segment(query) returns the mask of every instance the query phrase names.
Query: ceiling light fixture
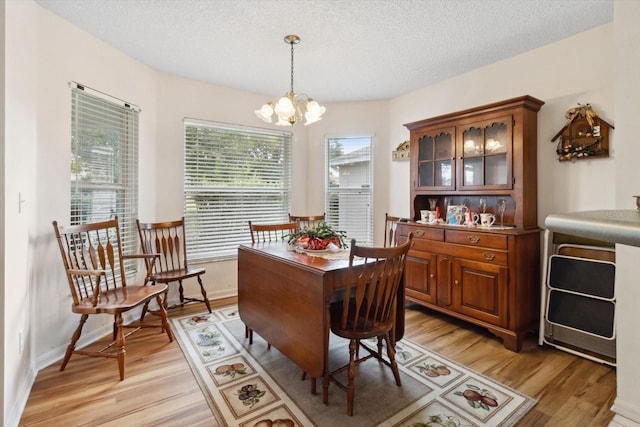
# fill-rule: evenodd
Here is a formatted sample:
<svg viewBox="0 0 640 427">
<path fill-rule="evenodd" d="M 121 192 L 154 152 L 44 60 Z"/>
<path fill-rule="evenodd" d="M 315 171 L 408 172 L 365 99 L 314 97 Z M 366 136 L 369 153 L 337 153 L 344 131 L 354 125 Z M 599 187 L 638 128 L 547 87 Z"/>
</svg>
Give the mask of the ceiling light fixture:
<svg viewBox="0 0 640 427">
<path fill-rule="evenodd" d="M 291 87 L 289 92 L 280 98 L 264 104 L 259 110 L 255 110 L 256 116 L 267 123 L 272 123 L 274 118 L 277 118 L 276 125 L 283 126 L 292 126 L 304 117 L 306 120 L 305 125 L 311 124 L 320 120 L 327 109 L 305 94 L 296 94 L 294 91 L 294 44 L 300 43 L 300 38 L 296 35 L 288 35 L 284 37 L 284 42 L 291 45 Z"/>
</svg>

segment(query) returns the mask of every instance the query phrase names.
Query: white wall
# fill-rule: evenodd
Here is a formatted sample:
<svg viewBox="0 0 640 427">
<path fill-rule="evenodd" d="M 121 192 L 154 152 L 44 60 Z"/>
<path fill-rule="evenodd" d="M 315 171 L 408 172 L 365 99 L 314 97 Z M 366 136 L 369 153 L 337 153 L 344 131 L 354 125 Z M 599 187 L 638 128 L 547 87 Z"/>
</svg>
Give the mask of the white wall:
<svg viewBox="0 0 640 427">
<path fill-rule="evenodd" d="M 66 22 L 43 8 L 38 7 L 36 21 L 31 23 L 37 30 L 37 79 L 38 97 L 36 114 L 38 139 L 36 176 L 37 198 L 37 212 L 35 217 L 33 247 L 38 262 L 34 264 L 31 286 L 34 293 L 34 308 L 31 318 L 32 341 L 38 367 L 59 358 L 61 350 L 77 325 L 79 318 L 70 312 L 71 298 L 51 224 L 54 219 L 63 224 L 69 224 L 70 182 L 69 177 L 71 124 L 70 120 L 71 94 L 68 82 L 74 81 L 140 106 L 140 191 L 142 208 L 153 203 L 154 191 L 152 169 L 154 162 L 145 161 L 153 151 L 156 139 L 156 97 L 157 73 Z M 91 318 L 87 330 L 90 334 L 97 324 L 106 327 L 113 321 L 104 315 L 100 322 Z M 29 21 L 20 21 L 20 26 L 29 27 Z"/>
<path fill-rule="evenodd" d="M 541 227 L 547 215 L 551 213 L 614 207 L 614 193 L 611 189 L 616 163 L 616 141 L 615 130 L 611 135 L 612 156 L 607 159 L 593 159 L 576 162 L 558 162 L 554 144 L 549 141 L 565 124 L 564 112 L 578 102 L 591 104 L 603 119 L 615 126 L 613 107 L 613 24 L 608 24 L 560 41 L 490 65 L 451 79 L 393 99 L 390 104 L 390 125 L 391 139 L 395 145 L 409 138 L 409 132 L 402 124 L 523 95 L 530 95 L 545 102 L 538 115 L 538 222 Z M 401 190 L 390 193 L 390 204 L 397 215 L 408 216 L 410 212 L 409 189 L 409 163 L 396 161 L 391 168 L 391 188 Z"/>
<path fill-rule="evenodd" d="M 640 194 L 640 175 L 638 171 L 638 159 L 640 159 L 640 144 L 637 137 L 640 133 L 640 107 L 638 103 L 640 96 L 640 84 L 638 80 L 638 71 L 640 67 L 640 29 L 637 24 L 640 13 L 640 2 L 633 0 L 616 0 L 614 4 L 615 88 L 616 133 L 617 159 L 614 174 L 602 179 L 615 182 L 615 204 L 617 209 L 635 209 L 635 202 L 632 196 Z M 617 394 L 613 409 L 618 415 L 614 419 L 615 425 L 631 425 L 627 420 L 632 420 L 640 426 L 640 397 L 637 392 L 637 387 L 640 382 L 640 372 L 637 362 L 640 351 L 640 336 L 637 325 L 640 321 L 638 306 L 640 295 L 638 259 L 640 261 L 640 248 L 621 245 L 617 245 L 616 249 L 617 351 L 618 370 L 617 381 Z M 619 414 L 625 418 L 620 420 Z"/>
<path fill-rule="evenodd" d="M 5 26 L 4 109 L 4 160 L 2 170 L 4 174 L 4 221 L 2 225 L 4 236 L 2 252 L 5 266 L 3 277 L 4 291 L 2 297 L 4 305 L 3 317 L 4 359 L 3 420 L 14 418 L 20 413 L 22 407 L 14 405 L 16 397 L 28 393 L 31 382 L 35 375 L 31 355 L 35 354 L 32 345 L 33 334 L 31 313 L 33 312 L 32 301 L 33 296 L 29 284 L 34 262 L 33 254 L 34 222 L 37 206 L 36 195 L 35 166 L 37 129 L 36 124 L 37 82 L 36 75 L 38 62 L 36 33 L 29 27 L 22 26 L 22 21 L 33 22 L 37 11 L 32 2 L 23 3 L 11 1 L 5 4 Z M 26 201 L 19 206 L 19 195 Z"/>
<path fill-rule="evenodd" d="M 6 250 L 5 227 L 6 229 L 5 214 L 5 191 L 6 151 L 5 119 L 4 114 L 0 114 L 0 162 L 3 166 L 0 176 L 0 222 L 2 226 L 0 230 L 0 294 L 5 301 L 5 287 L 6 279 L 4 254 Z M 0 111 L 6 111 L 6 95 L 5 69 L 6 65 L 5 54 L 6 27 L 5 22 L 5 3 L 3 0 L 0 4 L 0 96 L 1 98 Z M 6 420 L 4 408 L 6 407 L 5 396 L 11 396 L 11 402 L 17 393 L 11 394 L 4 393 L 4 385 L 7 384 L 6 377 L 5 354 L 7 350 L 5 336 L 5 321 L 4 317 L 5 313 L 4 307 L 0 307 L 0 338 L 3 345 L 3 350 L 0 356 L 0 363 L 3 368 L 0 374 L 2 381 L 3 387 L 0 391 L 0 399 L 3 403 L 0 413 L 0 419 Z M 15 381 L 12 377 L 11 384 L 13 385 Z M 29 363 L 29 358 L 24 361 Z"/>
</svg>

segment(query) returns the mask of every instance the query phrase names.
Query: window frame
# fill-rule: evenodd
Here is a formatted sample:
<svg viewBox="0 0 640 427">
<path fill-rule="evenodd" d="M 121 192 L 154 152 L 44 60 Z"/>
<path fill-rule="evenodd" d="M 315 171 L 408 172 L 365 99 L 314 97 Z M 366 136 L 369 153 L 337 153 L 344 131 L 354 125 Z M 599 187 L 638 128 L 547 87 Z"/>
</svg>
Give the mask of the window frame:
<svg viewBox="0 0 640 427">
<path fill-rule="evenodd" d="M 355 135 L 329 135 L 325 136 L 325 204 L 326 220 L 329 225 L 342 231 L 346 232 L 348 239 L 355 238 L 358 244 L 363 245 L 373 245 L 374 241 L 374 223 L 373 219 L 374 197 L 374 143 L 375 139 L 373 134 L 359 134 Z M 367 171 L 369 184 L 368 187 L 353 187 L 341 188 L 330 187 L 331 172 L 330 170 L 331 152 L 331 140 L 358 140 L 360 139 L 369 139 L 369 166 Z M 343 226 L 345 221 L 354 221 L 349 219 L 341 221 L 339 218 L 335 218 L 334 210 L 332 207 L 332 194 L 336 193 L 347 197 L 357 195 L 363 193 L 363 189 L 368 196 L 368 205 L 362 218 L 356 219 L 357 224 L 365 224 L 365 228 L 359 227 L 358 231 Z"/>
<path fill-rule="evenodd" d="M 194 263 L 201 263 L 237 259 L 237 245 L 251 243 L 248 221 L 259 223 L 269 223 L 286 222 L 291 209 L 292 187 L 292 157 L 293 133 L 289 131 L 268 129 L 190 118 L 185 118 L 183 122 L 184 175 L 183 180 L 184 198 L 183 202 L 188 260 Z M 189 152 L 194 141 L 189 141 L 189 128 L 197 128 L 218 134 L 219 141 L 200 141 L 212 145 L 212 151 L 217 143 L 225 149 L 224 138 L 237 136 L 240 144 L 244 144 L 248 154 L 256 154 L 258 145 L 262 143 L 279 153 L 281 165 L 275 156 L 269 162 L 254 156 L 261 161 L 251 162 L 251 156 L 235 160 L 246 167 L 260 166 L 253 175 L 242 171 L 236 176 L 228 166 L 234 164 L 233 161 L 213 163 L 219 173 L 208 175 L 209 186 L 198 185 L 194 176 L 199 172 L 193 168 L 202 168 L 203 173 L 206 165 L 198 154 Z M 234 185 L 240 181 L 249 182 L 248 177 L 253 177 L 255 185 Z M 234 155 L 223 150 L 218 152 L 220 156 Z M 267 176 L 272 176 L 273 182 L 267 183 L 267 179 L 259 180 Z M 226 186 L 221 177 L 226 177 Z M 241 152 L 236 148 L 235 156 Z M 227 204 L 221 207 L 225 199 Z M 200 182 L 206 180 L 201 177 Z"/>
<path fill-rule="evenodd" d="M 118 215 L 123 253 L 128 254 L 137 252 L 139 236 L 137 232 L 136 219 L 138 214 L 139 186 L 138 180 L 139 168 L 138 160 L 139 144 L 139 107 L 78 83 L 70 82 L 71 91 L 70 190 L 70 224 L 88 223 L 112 219 L 114 215 Z M 103 138 L 104 145 L 95 144 L 95 135 Z M 111 191 L 114 193 L 111 202 L 103 197 Z M 134 263 L 126 263 L 127 269 L 136 270 Z M 93 173 L 94 179 L 85 179 L 88 174 L 90 178 Z"/>
</svg>

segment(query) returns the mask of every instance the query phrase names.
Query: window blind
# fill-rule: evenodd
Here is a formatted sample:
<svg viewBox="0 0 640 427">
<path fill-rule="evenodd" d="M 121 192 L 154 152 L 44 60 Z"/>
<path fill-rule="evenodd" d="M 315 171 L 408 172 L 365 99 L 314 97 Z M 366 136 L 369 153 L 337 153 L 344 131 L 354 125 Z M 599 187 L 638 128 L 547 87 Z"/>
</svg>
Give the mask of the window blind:
<svg viewBox="0 0 640 427">
<path fill-rule="evenodd" d="M 328 224 L 336 229 L 344 231 L 349 239 L 355 238 L 358 244 L 372 245 L 373 241 L 373 221 L 372 178 L 373 163 L 371 156 L 371 137 L 364 137 L 350 138 L 327 138 L 327 168 L 326 218 Z"/>
<path fill-rule="evenodd" d="M 138 200 L 138 111 L 123 103 L 116 102 L 86 92 L 83 86 L 72 87 L 71 178 L 71 224 L 79 224 L 107 220 L 118 215 L 124 254 L 136 252 L 138 241 L 136 224 Z"/>
<path fill-rule="evenodd" d="M 185 196 L 185 222 L 188 260 L 222 259 L 237 256 L 238 244 L 251 242 L 248 221 L 259 223 L 287 222 L 290 209 L 291 179 L 291 133 L 244 127 L 212 122 L 185 120 L 184 190 Z"/>
</svg>

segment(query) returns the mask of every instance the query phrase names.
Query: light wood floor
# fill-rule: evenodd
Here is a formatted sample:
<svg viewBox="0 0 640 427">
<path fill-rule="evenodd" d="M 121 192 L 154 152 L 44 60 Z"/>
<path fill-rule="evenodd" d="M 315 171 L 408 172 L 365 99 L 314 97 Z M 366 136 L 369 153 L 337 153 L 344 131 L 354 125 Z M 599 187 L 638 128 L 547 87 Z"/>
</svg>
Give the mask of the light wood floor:
<svg viewBox="0 0 640 427">
<path fill-rule="evenodd" d="M 212 426 L 216 424 L 178 345 L 156 331 L 139 331 L 127 341 L 126 379 L 118 381 L 116 361 L 73 355 L 65 371 L 59 372 L 59 363 L 39 371 L 19 426 Z M 499 340 L 484 330 L 410 304 L 406 314 L 406 336 L 414 341 L 538 400 L 537 404 L 520 422 L 518 426 L 602 427 L 607 425 L 614 415 L 610 409 L 615 398 L 616 376 L 612 368 L 550 348 L 539 348 L 535 337 L 526 340 L 520 353 L 514 353 L 504 348 Z M 171 311 L 172 317 L 199 311 L 205 307 L 201 304 L 192 304 L 186 308 Z M 233 303 L 235 298 L 211 302 L 214 308 Z"/>
</svg>

